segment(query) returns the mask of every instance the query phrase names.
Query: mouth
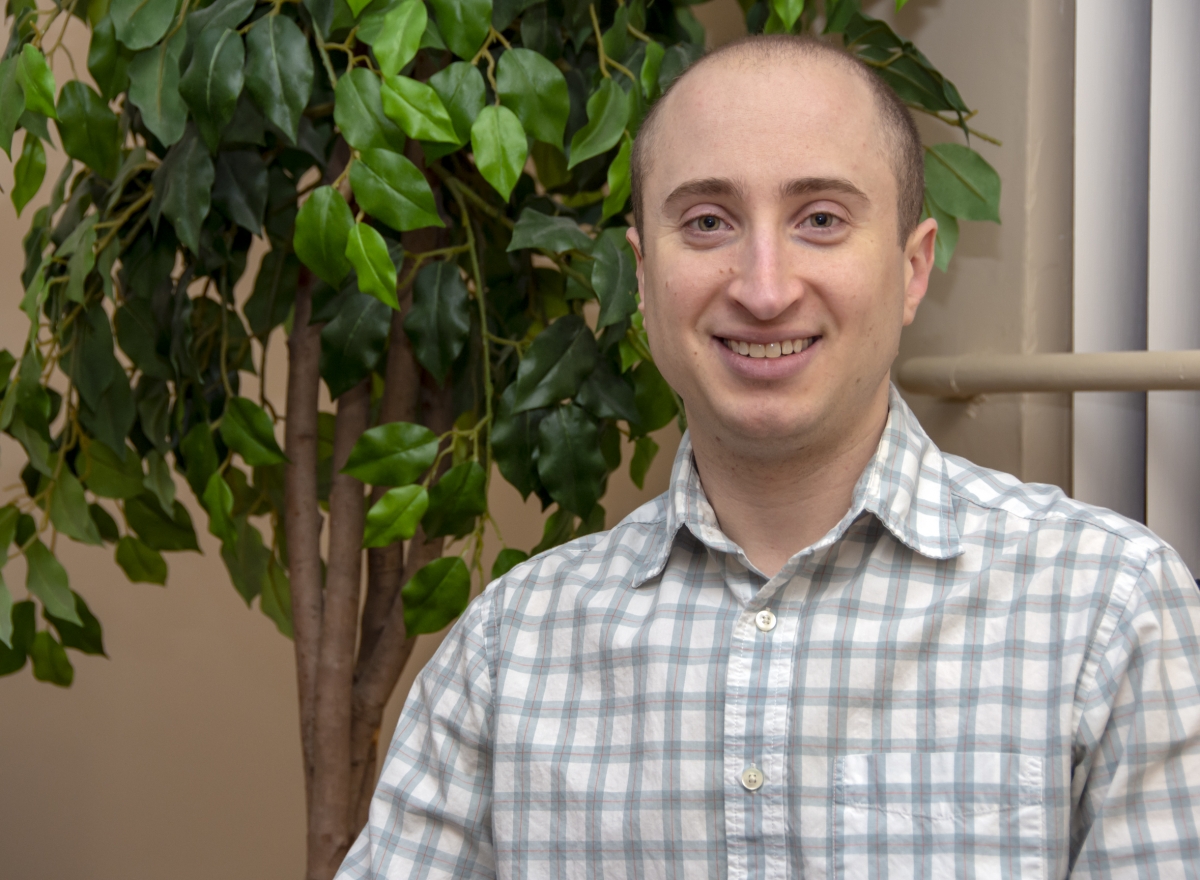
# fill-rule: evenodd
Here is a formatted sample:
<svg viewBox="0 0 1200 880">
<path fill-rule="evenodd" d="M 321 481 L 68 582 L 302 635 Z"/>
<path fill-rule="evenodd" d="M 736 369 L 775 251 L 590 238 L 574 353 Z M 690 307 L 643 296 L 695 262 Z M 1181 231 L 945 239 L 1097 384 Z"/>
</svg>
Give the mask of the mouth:
<svg viewBox="0 0 1200 880">
<path fill-rule="evenodd" d="M 802 353 L 820 339 L 820 335 L 766 343 L 754 343 L 728 338 L 720 338 L 721 342 L 734 353 L 752 359 L 774 359 Z"/>
</svg>

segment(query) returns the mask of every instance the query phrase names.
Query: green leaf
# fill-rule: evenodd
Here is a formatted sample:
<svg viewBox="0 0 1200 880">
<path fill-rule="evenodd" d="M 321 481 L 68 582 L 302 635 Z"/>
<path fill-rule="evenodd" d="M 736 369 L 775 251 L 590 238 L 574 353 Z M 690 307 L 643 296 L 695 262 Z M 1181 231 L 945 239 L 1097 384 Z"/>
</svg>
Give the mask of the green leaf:
<svg viewBox="0 0 1200 880">
<path fill-rule="evenodd" d="M 605 78 L 587 103 L 588 123 L 577 131 L 571 141 L 568 167 L 572 168 L 585 160 L 604 153 L 615 145 L 620 140 L 628 119 L 628 98 L 622 88 L 611 78 Z"/>
<path fill-rule="evenodd" d="M 179 239 L 194 253 L 199 253 L 200 229 L 209 212 L 212 187 L 215 177 L 215 170 L 209 152 L 193 127 L 189 127 L 184 137 L 171 147 L 163 161 L 153 173 L 152 180 L 155 190 L 150 209 L 152 220 L 163 214 L 170 220 Z"/>
<path fill-rule="evenodd" d="M 438 632 L 461 614 L 469 602 L 470 577 L 468 568 L 460 556 L 452 556 L 436 559 L 418 570 L 401 590 L 406 637 L 413 637 L 419 634 Z"/>
<path fill-rule="evenodd" d="M 566 81 L 562 73 L 552 62 L 536 52 L 521 48 L 514 48 L 504 52 L 497 63 L 496 76 L 499 97 L 503 105 L 514 112 L 526 130 L 538 140 L 562 147 L 565 130 L 570 109 L 570 100 Z"/>
<path fill-rule="evenodd" d="M 12 653 L 13 643 L 13 626 L 12 617 L 13 603 L 11 594 L 1 574 L 0 576 L 0 675 L 8 674 L 5 668 L 8 655 Z"/>
<path fill-rule="evenodd" d="M 83 624 L 76 610 L 73 594 L 70 589 L 66 570 L 40 539 L 36 539 L 24 550 L 27 566 L 26 586 L 30 594 L 40 600 L 47 612 L 62 620 L 78 624 Z"/>
<path fill-rule="evenodd" d="M 471 142 L 477 168 L 486 180 L 507 200 L 521 174 L 528 156 L 528 144 L 525 132 L 515 114 L 504 106 L 488 106 L 480 112 L 471 128 Z"/>
<path fill-rule="evenodd" d="M 375 297 L 381 302 L 393 309 L 399 309 L 396 287 L 397 281 L 395 265 L 388 251 L 387 244 L 379 232 L 364 222 L 357 222 L 350 231 L 346 251 L 346 256 L 357 273 L 359 290 Z"/>
<path fill-rule="evenodd" d="M 554 217 L 543 213 L 533 208 L 525 208 L 519 217 L 514 229 L 507 250 L 511 252 L 528 248 L 538 248 L 555 253 L 562 253 L 572 249 L 587 253 L 592 250 L 593 240 L 569 217 Z"/>
<path fill-rule="evenodd" d="M 389 76 L 384 79 L 381 94 L 382 105 L 386 116 L 395 122 L 410 138 L 435 142 L 460 143 L 452 121 L 438 94 L 430 86 L 407 77 L 399 76 Z"/>
<path fill-rule="evenodd" d="M 261 534 L 257 528 L 248 522 L 246 516 L 239 516 L 236 521 L 236 540 L 222 543 L 221 555 L 229 572 L 235 588 L 249 606 L 253 598 L 261 593 L 268 578 L 268 567 L 272 557 L 271 551 L 265 546 Z"/>
<path fill-rule="evenodd" d="M 571 539 L 575 522 L 575 516 L 561 507 L 548 517 L 544 525 L 542 540 L 530 551 L 535 555 L 562 544 Z"/>
<path fill-rule="evenodd" d="M 165 585 L 168 572 L 167 565 L 161 554 L 134 536 L 124 536 L 118 542 L 115 554 L 116 560 L 131 582 Z"/>
<path fill-rule="evenodd" d="M 296 219 L 293 246 L 299 259 L 319 277 L 333 286 L 339 285 L 352 268 L 345 254 L 350 232 L 354 225 L 354 218 L 345 200 L 337 189 L 331 186 L 322 186 L 315 190 L 300 208 Z"/>
<path fill-rule="evenodd" d="M 596 418 L 622 419 L 635 424 L 639 419 L 633 388 L 617 373 L 608 360 L 601 358 L 597 363 L 596 367 L 580 388 L 575 398 L 576 402 Z"/>
<path fill-rule="evenodd" d="M 110 15 L 106 15 L 94 25 L 87 60 L 87 67 L 99 89 L 102 96 L 110 101 L 127 88 L 129 83 L 128 66 L 133 53 L 117 41 L 114 26 Z"/>
<path fill-rule="evenodd" d="M 609 192 L 604 199 L 601 218 L 602 222 L 612 216 L 622 213 L 631 193 L 630 163 L 632 146 L 632 140 L 627 138 L 622 143 L 620 150 L 610 165 L 607 174 L 607 181 L 609 188 Z"/>
<path fill-rule="evenodd" d="M 228 218 L 253 234 L 260 233 L 269 193 L 268 172 L 261 154 L 254 150 L 221 151 L 216 157 L 214 186 L 212 194 L 212 204 Z"/>
<path fill-rule="evenodd" d="M 98 503 L 94 502 L 88 505 L 89 514 L 102 539 L 106 543 L 114 543 L 121 537 L 115 519 Z"/>
<path fill-rule="evenodd" d="M 38 680 L 69 688 L 73 680 L 74 670 L 63 648 L 48 631 L 40 631 L 35 634 L 29 650 L 29 655 L 33 665 L 33 675 Z"/>
<path fill-rule="evenodd" d="M 551 405 L 574 395 L 582 382 L 593 370 L 597 355 L 595 338 L 582 317 L 572 314 L 559 319 L 535 338 L 518 369 L 513 413 Z"/>
<path fill-rule="evenodd" d="M 445 226 L 439 216 L 432 192 L 424 176 L 410 160 L 398 153 L 385 149 L 365 149 L 351 167 L 350 181 L 359 205 L 368 213 L 401 232 L 433 226 L 440 227 Z"/>
<path fill-rule="evenodd" d="M 428 22 L 428 17 L 423 0 L 406 0 L 383 14 L 379 32 L 380 36 L 370 41 L 381 71 L 385 77 L 394 76 L 414 58 L 418 50 Z"/>
<path fill-rule="evenodd" d="M 459 357 L 468 338 L 470 329 L 470 303 L 468 290 L 462 280 L 458 266 L 450 261 L 438 261 L 422 267 L 415 279 L 412 304 L 404 323 L 404 329 L 412 343 L 415 356 L 439 384 L 444 383 L 446 375 L 454 361 Z"/>
<path fill-rule="evenodd" d="M 18 65 L 18 76 L 23 91 L 26 110 L 51 118 L 56 118 L 55 100 L 56 86 L 54 77 L 41 51 L 27 43 L 22 47 Z"/>
<path fill-rule="evenodd" d="M 253 467 L 282 463 L 286 463 L 287 459 L 276 440 L 272 419 L 261 407 L 245 397 L 235 397 L 228 400 L 221 421 L 220 431 L 222 439 L 229 448 L 240 455 L 247 464 Z"/>
<path fill-rule="evenodd" d="M 599 442 L 599 434 L 595 421 L 581 408 L 572 403 L 556 408 L 540 421 L 537 466 L 539 478 L 552 498 L 563 508 L 583 517 L 590 513 L 603 491 L 608 470 Z"/>
<path fill-rule="evenodd" d="M 112 0 L 109 10 L 117 38 L 130 49 L 135 50 L 145 49 L 157 43 L 165 35 L 173 20 L 178 7 L 178 0 Z"/>
<path fill-rule="evenodd" d="M 430 0 L 436 19 L 438 29 L 450 50 L 461 58 L 471 59 L 482 45 L 490 29 L 492 12 L 492 0 Z"/>
<path fill-rule="evenodd" d="M 82 82 L 73 80 L 64 85 L 59 101 L 59 114 L 56 123 L 64 150 L 69 156 L 82 162 L 102 177 L 112 179 L 118 171 L 120 160 L 120 145 L 119 120 L 102 97 Z"/>
<path fill-rule="evenodd" d="M 677 415 L 678 411 L 674 396 L 670 387 L 652 362 L 642 361 L 633 371 L 635 394 L 635 401 L 639 416 L 637 427 L 638 433 L 647 434 L 665 426 Z"/>
<path fill-rule="evenodd" d="M 81 623 L 76 623 L 60 619 L 44 610 L 44 615 L 57 631 L 63 646 L 78 650 L 85 654 L 99 656 L 106 656 L 103 644 L 103 634 L 101 624 L 92 613 L 83 599 L 77 593 L 73 593 L 76 611 Z"/>
<path fill-rule="evenodd" d="M 187 40 L 186 30 L 182 29 L 174 36 L 158 45 L 138 53 L 129 64 L 129 98 L 140 111 L 144 124 L 165 147 L 174 144 L 183 136 L 187 121 L 188 109 L 179 91 L 180 75 L 180 57 Z"/>
<path fill-rule="evenodd" d="M 227 28 L 237 30 L 250 15 L 255 5 L 255 0 L 217 0 L 212 3 L 188 14 L 186 21 L 189 38 L 193 43 L 203 31 L 210 28 L 219 31 Z"/>
<path fill-rule="evenodd" d="M 46 168 L 46 156 L 41 140 L 31 133 L 26 132 L 22 153 L 14 169 L 14 181 L 11 198 L 18 215 L 38 191 L 44 179 Z"/>
<path fill-rule="evenodd" d="M 356 289 L 341 305 L 335 317 L 321 331 L 320 374 L 327 384 L 331 397 L 336 398 L 359 383 L 381 364 L 387 345 L 393 311 L 391 307 L 372 296 L 360 292 Z"/>
<path fill-rule="evenodd" d="M 480 112 L 484 109 L 486 102 L 486 88 L 483 77 L 477 67 L 461 61 L 453 63 L 429 77 L 429 84 L 438 95 L 452 122 L 456 133 L 455 143 L 465 143 L 469 140 L 472 127 Z"/>
<path fill-rule="evenodd" d="M 0 508 L 0 569 L 7 563 L 8 550 L 16 534 L 17 525 L 20 515 L 19 509 L 11 503 Z"/>
<path fill-rule="evenodd" d="M 211 28 L 201 33 L 194 49 L 191 61 L 179 84 L 180 94 L 191 109 L 198 128 L 210 151 L 217 152 L 222 131 L 232 118 L 244 84 L 243 67 L 245 60 L 245 48 L 241 37 L 233 30 Z"/>
<path fill-rule="evenodd" d="M 254 292 L 247 301 L 243 310 L 252 334 L 261 340 L 265 339 L 274 328 L 285 322 L 293 304 L 295 292 L 299 282 L 300 263 L 293 253 L 275 249 L 265 255 L 255 282 Z"/>
<path fill-rule="evenodd" d="M 390 422 L 370 429 L 363 433 L 353 448 L 342 472 L 370 485 L 383 486 L 405 486 L 414 482 L 431 466 L 437 456 L 438 440 L 435 434 L 424 426 L 403 422 Z"/>
<path fill-rule="evenodd" d="M 247 89 L 267 118 L 279 128 L 294 144 L 297 140 L 300 118 L 311 96 L 314 74 L 312 59 L 306 38 L 296 23 L 284 15 L 267 15 L 255 22 L 246 37 L 245 85 Z"/>
<path fill-rule="evenodd" d="M 234 499 L 232 490 L 220 472 L 214 472 L 209 479 L 201 500 L 209 516 L 208 531 L 223 542 L 236 541 L 236 528 L 232 518 Z"/>
<path fill-rule="evenodd" d="M 82 304 L 84 300 L 84 283 L 95 264 L 94 248 L 96 241 L 95 224 L 100 215 L 93 213 L 83 220 L 58 251 L 59 256 L 69 255 L 68 268 L 68 281 L 65 291 L 67 299 Z M 99 367 L 103 364 L 110 364 L 117 370 L 112 354 L 112 337 L 107 315 L 96 302 L 89 310 L 89 327 L 99 331 L 89 335 L 93 345 L 83 350 L 82 357 L 88 367 Z M 104 382 L 95 390 L 100 393 L 108 382 Z M 89 406 L 95 406 L 94 398 L 87 401 Z"/>
<path fill-rule="evenodd" d="M 12 674 L 23 667 L 34 638 L 36 613 L 34 603 L 28 600 L 12 605 L 10 621 L 11 625 L 11 648 L 6 648 L 0 642 L 0 676 Z"/>
<path fill-rule="evenodd" d="M 144 479 L 144 488 L 157 498 L 161 508 L 169 515 L 173 512 L 173 508 L 175 497 L 175 486 L 169 465 L 160 453 L 156 450 L 152 450 L 146 455 L 147 472 Z"/>
<path fill-rule="evenodd" d="M 99 545 L 103 543 L 98 531 L 90 515 L 82 486 L 76 477 L 64 467 L 59 473 L 54 485 L 50 505 L 50 517 L 55 529 L 81 543 Z"/>
<path fill-rule="evenodd" d="M 529 554 L 517 548 L 504 548 L 498 553 L 491 570 L 491 580 L 496 580 L 508 572 L 517 565 L 530 558 Z"/>
<path fill-rule="evenodd" d="M 630 476 L 633 483 L 640 489 L 644 488 L 645 477 L 659 449 L 658 444 L 647 435 L 636 438 L 634 454 L 630 464 Z"/>
<path fill-rule="evenodd" d="M 931 216 L 937 220 L 938 228 L 935 243 L 935 264 L 943 273 L 947 270 L 957 244 L 959 229 L 957 221 L 954 217 L 944 211 L 930 198 L 926 197 L 924 206 L 925 211 L 922 217 Z"/>
<path fill-rule="evenodd" d="M 644 60 L 639 75 L 640 83 L 643 93 L 650 102 L 654 100 L 660 95 L 659 79 L 665 52 L 664 47 L 656 41 L 651 41 L 646 44 Z"/>
<path fill-rule="evenodd" d="M 170 518 L 164 514 L 156 498 L 147 492 L 125 502 L 124 512 L 127 524 L 149 547 L 158 550 L 199 550 L 195 532 L 189 514 L 179 502 L 175 501 L 173 514 Z"/>
<path fill-rule="evenodd" d="M 424 487 L 410 485 L 390 489 L 371 508 L 367 514 L 363 547 L 385 547 L 402 540 L 407 540 L 413 537 L 419 524 L 429 505 L 429 495 Z"/>
<path fill-rule="evenodd" d="M 426 536 L 430 538 L 445 535 L 460 537 L 470 532 L 474 527 L 476 517 L 487 510 L 486 487 L 486 475 L 481 465 L 476 461 L 470 460 L 454 466 L 441 477 L 429 493 L 429 507 L 424 516 L 422 522 Z"/>
<path fill-rule="evenodd" d="M 334 119 L 346 142 L 356 150 L 379 148 L 403 151 L 406 139 L 400 128 L 385 115 L 382 103 L 380 79 L 377 75 L 362 67 L 357 67 L 337 80 L 335 95 Z"/>
<path fill-rule="evenodd" d="M 638 309 L 636 267 L 635 257 L 625 237 L 625 230 L 621 228 L 608 228 L 600 237 L 593 254 L 595 259 L 592 269 L 592 284 L 600 301 L 601 307 L 597 322 L 597 330 L 622 321 Z"/>
<path fill-rule="evenodd" d="M 999 223 L 1000 179 L 995 170 L 974 149 L 954 143 L 943 143 L 925 148 L 925 168 L 926 190 L 929 198 L 945 212 L 957 218 L 969 220 L 988 220 Z"/>
<path fill-rule="evenodd" d="M 24 96 L 19 77 L 19 58 L 14 56 L 0 61 L 0 146 L 11 158 L 11 140 L 24 109 Z"/>
<path fill-rule="evenodd" d="M 510 384 L 500 398 L 496 413 L 496 422 L 491 437 L 493 453 L 500 472 L 525 498 L 540 487 L 535 471 L 535 456 L 538 440 L 538 424 L 548 410 L 536 409 L 513 414 L 513 404 L 516 388 L 515 384 Z"/>
<path fill-rule="evenodd" d="M 267 577 L 263 580 L 260 607 L 263 613 L 275 623 L 280 633 L 290 639 L 294 638 L 290 581 L 286 572 L 273 558 L 269 561 Z"/>
<path fill-rule="evenodd" d="M 143 477 L 140 458 L 128 448 L 123 461 L 105 443 L 88 443 L 85 453 L 77 461 L 81 476 L 88 489 L 100 497 L 119 499 L 132 498 L 143 491 Z"/>
<path fill-rule="evenodd" d="M 131 388 L 123 370 L 117 370 L 101 397 L 97 407 L 93 410 L 85 404 L 80 410 L 80 421 L 86 429 L 115 452 L 125 450 L 125 439 L 136 421 L 137 414 Z"/>
</svg>

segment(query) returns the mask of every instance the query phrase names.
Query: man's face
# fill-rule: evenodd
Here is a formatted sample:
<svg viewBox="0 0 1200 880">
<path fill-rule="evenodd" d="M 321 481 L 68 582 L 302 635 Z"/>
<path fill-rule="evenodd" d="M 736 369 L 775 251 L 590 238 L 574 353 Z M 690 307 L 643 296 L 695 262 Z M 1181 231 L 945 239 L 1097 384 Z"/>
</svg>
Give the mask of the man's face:
<svg viewBox="0 0 1200 880">
<path fill-rule="evenodd" d="M 705 431 L 749 455 L 837 442 L 886 413 L 888 372 L 898 350 L 901 327 L 910 323 L 924 293 L 932 258 L 935 223 L 926 220 L 902 248 L 898 238 L 897 186 L 869 86 L 842 65 L 824 58 L 749 61 L 736 57 L 719 59 L 694 71 L 666 100 L 644 178 L 642 240 L 631 230 L 647 332 L 657 365 L 685 402 L 692 431 Z"/>
</svg>

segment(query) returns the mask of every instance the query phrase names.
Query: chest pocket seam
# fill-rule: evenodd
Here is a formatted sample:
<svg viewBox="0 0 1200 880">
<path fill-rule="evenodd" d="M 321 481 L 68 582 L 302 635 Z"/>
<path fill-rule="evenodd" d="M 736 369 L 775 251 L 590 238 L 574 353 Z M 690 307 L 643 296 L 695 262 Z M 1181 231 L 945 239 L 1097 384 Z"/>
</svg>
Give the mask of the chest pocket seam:
<svg viewBox="0 0 1200 880">
<path fill-rule="evenodd" d="M 897 857 L 927 866 L 937 862 L 935 853 L 951 852 L 974 862 L 973 846 L 997 862 L 997 875 L 1018 880 L 1045 880 L 1048 870 L 1043 757 L 996 752 L 881 752 L 837 756 L 834 766 L 831 833 L 833 877 L 856 878 L 886 875 L 885 863 Z M 963 828 L 960 820 L 998 823 L 994 828 Z M 890 829 L 885 819 L 877 827 L 870 817 L 894 817 L 901 825 Z M 849 828 L 851 811 L 856 813 L 855 835 Z M 930 876 L 955 876 L 935 869 Z M 947 841 L 947 822 L 953 828 Z"/>
</svg>

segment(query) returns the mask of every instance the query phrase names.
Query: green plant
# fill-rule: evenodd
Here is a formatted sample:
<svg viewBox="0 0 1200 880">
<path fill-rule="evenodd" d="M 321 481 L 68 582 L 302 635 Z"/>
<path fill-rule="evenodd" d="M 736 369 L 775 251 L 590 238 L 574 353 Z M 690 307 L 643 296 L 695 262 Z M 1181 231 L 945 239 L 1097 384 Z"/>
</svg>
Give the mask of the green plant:
<svg viewBox="0 0 1200 880">
<path fill-rule="evenodd" d="M 679 415 L 676 399 L 653 365 L 638 315 L 633 257 L 624 238 L 631 142 L 649 102 L 700 54 L 704 34 L 686 3 L 659 0 L 76 0 L 38 8 L 36 0 L 8 0 L 11 36 L 0 63 L 0 146 L 12 156 L 14 132 L 24 132 L 11 197 L 19 213 L 42 188 L 51 119 L 69 161 L 29 225 L 22 282 L 30 335 L 20 357 L 0 352 L 0 427 L 25 449 L 24 494 L 0 508 L 0 561 L 24 556 L 28 598 L 17 603 L 0 579 L 0 676 L 31 665 L 37 679 L 69 686 L 74 673 L 65 648 L 103 654 L 102 629 L 55 556 L 56 538 L 109 546 L 130 581 L 166 583 L 165 551 L 199 550 L 194 524 L 175 492 L 178 473 L 197 498 L 238 592 L 295 640 L 309 813 L 309 877 L 329 877 L 366 816 L 382 712 L 419 633 L 439 631 L 466 607 L 473 573 L 484 582 L 481 555 L 493 466 L 523 494 L 553 508 L 537 551 L 604 527 L 605 480 L 620 465 L 622 438 L 635 442 L 630 471 L 639 486 L 658 448 L 649 435 Z M 806 8 L 802 0 L 747 4 L 750 30 L 825 30 L 875 66 L 909 104 L 971 132 L 959 93 L 915 48 L 847 0 Z M 999 179 L 968 145 L 929 147 L 927 210 L 942 222 L 937 261 L 945 269 L 962 219 L 998 219 Z M 74 68 L 60 88 L 51 68 L 72 15 L 90 28 L 89 85 Z M 287 336 L 287 402 L 266 395 L 268 350 Z M 495 577 L 528 555 L 508 547 L 489 573 Z M 256 238 L 270 247 L 253 272 L 249 249 Z M 337 411 L 317 407 L 323 380 Z M 364 553 L 368 586 L 359 610 Z M 241 393 L 251 375 L 258 393 Z"/>
</svg>

